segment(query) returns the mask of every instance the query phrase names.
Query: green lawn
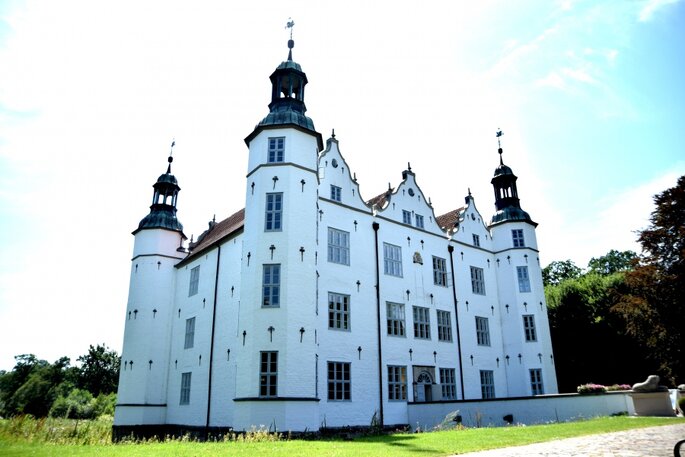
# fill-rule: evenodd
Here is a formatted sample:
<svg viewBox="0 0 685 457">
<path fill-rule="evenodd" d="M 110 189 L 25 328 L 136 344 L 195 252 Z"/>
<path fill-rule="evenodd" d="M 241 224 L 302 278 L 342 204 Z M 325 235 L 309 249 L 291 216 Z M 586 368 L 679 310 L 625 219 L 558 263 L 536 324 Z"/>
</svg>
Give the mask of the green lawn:
<svg viewBox="0 0 685 457">
<path fill-rule="evenodd" d="M 228 456 L 268 455 L 299 456 L 349 456 L 353 457 L 418 455 L 427 456 L 441 456 L 558 439 L 576 436 L 624 430 L 634 428 L 680 423 L 685 423 L 684 418 L 673 418 L 625 417 L 606 417 L 576 422 L 543 425 L 469 429 L 413 434 L 398 434 L 359 438 L 353 441 L 327 440 L 306 441 L 302 440 L 290 440 L 255 442 L 235 442 L 203 443 L 178 441 L 129 444 L 56 444 L 41 442 L 30 434 L 9 434 L 7 425 L 0 423 L 0 455 L 5 456 L 96 456 L 100 457 L 115 456 Z"/>
</svg>

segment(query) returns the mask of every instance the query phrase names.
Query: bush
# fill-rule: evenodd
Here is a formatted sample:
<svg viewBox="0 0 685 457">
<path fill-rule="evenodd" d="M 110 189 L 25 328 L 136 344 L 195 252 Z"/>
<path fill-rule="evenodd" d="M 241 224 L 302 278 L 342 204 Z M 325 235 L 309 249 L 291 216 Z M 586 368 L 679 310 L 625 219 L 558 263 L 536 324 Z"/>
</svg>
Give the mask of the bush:
<svg viewBox="0 0 685 457">
<path fill-rule="evenodd" d="M 91 393 L 85 390 L 77 389 L 73 389 L 66 398 L 62 396 L 57 398 L 51 407 L 49 415 L 52 417 L 57 417 L 75 419 L 94 419 L 97 415 L 95 409 L 96 402 Z"/>
<path fill-rule="evenodd" d="M 607 387 L 597 384 L 591 383 L 583 384 L 577 387 L 577 392 L 580 394 L 607 393 Z"/>
</svg>

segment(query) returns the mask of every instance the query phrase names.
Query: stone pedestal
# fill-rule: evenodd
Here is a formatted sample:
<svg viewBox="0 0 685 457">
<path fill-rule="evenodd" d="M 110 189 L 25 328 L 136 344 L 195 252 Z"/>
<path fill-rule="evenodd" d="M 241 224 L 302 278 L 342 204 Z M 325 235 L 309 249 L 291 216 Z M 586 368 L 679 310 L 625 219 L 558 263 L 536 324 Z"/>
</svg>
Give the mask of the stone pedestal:
<svg viewBox="0 0 685 457">
<path fill-rule="evenodd" d="M 675 416 L 675 413 L 672 407 L 669 392 L 667 391 L 660 391 L 656 392 L 640 393 L 634 392 L 629 394 L 633 402 L 635 413 L 638 416 Z"/>
</svg>

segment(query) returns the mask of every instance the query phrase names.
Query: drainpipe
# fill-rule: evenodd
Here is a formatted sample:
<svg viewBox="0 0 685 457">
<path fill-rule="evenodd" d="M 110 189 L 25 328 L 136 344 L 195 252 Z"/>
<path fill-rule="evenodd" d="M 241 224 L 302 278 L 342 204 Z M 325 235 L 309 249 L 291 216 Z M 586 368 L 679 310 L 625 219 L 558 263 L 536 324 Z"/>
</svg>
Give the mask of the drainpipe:
<svg viewBox="0 0 685 457">
<path fill-rule="evenodd" d="M 211 328 L 210 351 L 209 363 L 208 380 L 208 391 L 207 410 L 205 432 L 208 438 L 209 431 L 211 408 L 212 386 L 212 381 L 213 359 L 215 334 L 216 312 L 217 305 L 218 285 L 220 261 L 221 250 L 221 246 L 218 246 L 217 251 L 216 271 L 213 304 L 212 324 Z"/>
<path fill-rule="evenodd" d="M 456 283 L 455 279 L 453 255 L 454 247 L 449 244 L 448 249 L 450 258 L 453 296 L 456 326 L 456 335 L 458 351 L 459 370 L 461 393 L 462 400 L 465 400 L 464 391 L 464 382 L 463 371 L 462 356 L 460 336 L 459 318 L 458 309 L 458 303 L 456 291 Z"/>
<path fill-rule="evenodd" d="M 383 400 L 382 361 L 381 315 L 380 308 L 380 284 L 379 261 L 379 254 L 378 235 L 379 225 L 377 222 L 373 222 L 372 227 L 374 231 L 375 239 L 376 278 L 376 293 L 377 315 L 377 328 L 378 350 L 378 378 L 379 400 L 379 419 L 381 430 L 384 426 Z"/>
</svg>

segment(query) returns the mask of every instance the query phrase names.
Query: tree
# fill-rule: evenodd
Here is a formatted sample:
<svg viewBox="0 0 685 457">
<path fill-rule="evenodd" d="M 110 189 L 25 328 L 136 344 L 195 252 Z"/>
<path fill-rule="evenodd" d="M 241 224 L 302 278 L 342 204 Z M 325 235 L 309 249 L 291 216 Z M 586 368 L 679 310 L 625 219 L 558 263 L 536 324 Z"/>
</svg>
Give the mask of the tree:
<svg viewBox="0 0 685 457">
<path fill-rule="evenodd" d="M 88 391 L 95 396 L 104 393 L 106 394 L 116 392 L 118 383 L 120 360 L 120 356 L 114 351 L 108 349 L 106 345 L 99 343 L 96 347 L 90 346 L 87 354 L 79 356 L 77 360 L 81 363 L 79 378 L 78 383 L 79 387 Z"/>
<path fill-rule="evenodd" d="M 557 285 L 567 279 L 572 279 L 577 278 L 581 275 L 582 271 L 573 261 L 569 260 L 563 261 L 553 261 L 542 270 L 543 282 L 544 286 L 551 285 Z"/>
<path fill-rule="evenodd" d="M 685 176 L 680 176 L 676 186 L 654 196 L 655 208 L 650 217 L 650 224 L 648 228 L 639 232 L 638 240 L 642 247 L 643 253 L 636 268 L 626 274 L 627 292 L 621 298 L 614 309 L 625 318 L 628 333 L 640 340 L 649 351 L 650 356 L 659 363 L 659 373 L 664 381 L 673 385 L 685 378 L 685 366 L 682 355 L 682 349 L 685 345 L 683 330 L 685 319 L 682 306 L 683 301 L 682 296 L 685 289 Z"/>
<path fill-rule="evenodd" d="M 637 259 L 637 254 L 634 252 L 629 250 L 620 252 L 612 249 L 605 255 L 598 258 L 592 258 L 588 264 L 588 271 L 602 275 L 607 275 L 621 271 L 626 271 L 632 269 Z"/>
</svg>

